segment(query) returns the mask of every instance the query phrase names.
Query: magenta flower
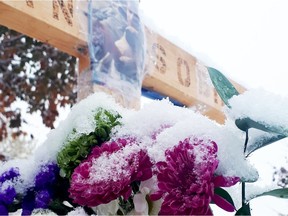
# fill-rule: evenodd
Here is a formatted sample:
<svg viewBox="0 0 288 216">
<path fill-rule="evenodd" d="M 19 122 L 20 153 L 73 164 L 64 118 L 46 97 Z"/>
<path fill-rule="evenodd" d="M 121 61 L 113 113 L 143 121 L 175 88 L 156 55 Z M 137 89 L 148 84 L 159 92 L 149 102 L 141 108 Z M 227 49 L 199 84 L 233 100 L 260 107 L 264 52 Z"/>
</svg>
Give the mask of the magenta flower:
<svg viewBox="0 0 288 216">
<path fill-rule="evenodd" d="M 70 190 L 69 188 L 70 197 L 77 203 L 81 205 L 92 206 L 96 206 L 100 204 L 105 204 L 121 196 L 126 200 L 131 195 L 132 191 L 130 184 L 134 181 L 142 181 L 151 178 L 152 174 L 152 169 L 151 171 L 152 164 L 146 152 L 140 149 L 134 139 L 119 139 L 116 141 L 103 143 L 101 147 L 95 147 L 90 156 L 75 169 L 71 179 Z"/>
<path fill-rule="evenodd" d="M 236 183 L 240 178 L 234 178 L 214 177 L 214 173 L 218 165 L 217 154 L 217 147 L 216 143 L 210 140 L 202 140 L 192 137 L 179 142 L 178 146 L 168 150 L 165 152 L 166 160 L 165 162 L 158 162 L 156 165 L 157 169 L 158 191 L 150 196 L 151 200 L 156 200 L 162 198 L 163 202 L 159 214 L 166 215 L 212 215 L 212 212 L 209 206 L 209 204 L 214 197 L 214 188 L 220 186 L 230 186 Z M 228 203 L 223 204 L 221 197 L 216 196 L 217 203 L 227 208 Z M 228 209 L 231 209 L 230 204 Z"/>
</svg>

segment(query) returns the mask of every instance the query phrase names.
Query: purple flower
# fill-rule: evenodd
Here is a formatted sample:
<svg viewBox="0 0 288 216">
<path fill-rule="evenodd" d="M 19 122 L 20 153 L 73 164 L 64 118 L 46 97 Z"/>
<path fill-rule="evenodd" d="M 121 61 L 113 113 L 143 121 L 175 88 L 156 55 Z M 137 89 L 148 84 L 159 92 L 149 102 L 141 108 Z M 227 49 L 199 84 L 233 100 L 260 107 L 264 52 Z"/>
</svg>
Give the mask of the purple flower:
<svg viewBox="0 0 288 216">
<path fill-rule="evenodd" d="M 51 192 L 52 194 L 53 185 L 57 179 L 58 174 L 59 170 L 58 166 L 54 163 L 47 163 L 49 164 L 42 165 L 39 172 L 35 177 L 35 187 L 30 188 L 26 193 L 23 199 L 22 207 L 23 211 L 22 210 L 22 215 L 30 215 L 32 212 L 34 208 L 48 208 L 48 206 L 52 198 Z"/>
<path fill-rule="evenodd" d="M 158 162 L 156 165 L 157 169 L 158 191 L 150 196 L 151 200 L 156 200 L 162 198 L 163 202 L 159 214 L 170 215 L 212 215 L 212 212 L 209 206 L 210 201 L 214 198 L 214 180 L 219 181 L 219 185 L 227 183 L 224 177 L 215 178 L 214 173 L 218 165 L 217 154 L 217 147 L 216 143 L 210 140 L 206 140 L 206 141 L 192 137 L 179 142 L 177 146 L 165 151 L 166 161 L 164 162 Z"/>
<path fill-rule="evenodd" d="M 152 164 L 146 152 L 140 149 L 134 139 L 118 139 L 117 141 L 107 142 L 98 147 L 98 146 L 94 148 L 91 155 L 75 169 L 71 179 L 71 186 L 69 190 L 70 196 L 75 202 L 81 205 L 94 206 L 101 204 L 105 204 L 121 196 L 126 200 L 131 195 L 132 191 L 130 184 L 134 181 L 142 181 L 151 178 L 152 174 L 151 168 Z"/>
<path fill-rule="evenodd" d="M 31 189 L 27 191 L 23 199 L 22 204 L 22 215 L 31 215 L 32 212 L 35 207 L 35 192 Z"/>
<path fill-rule="evenodd" d="M 12 182 L 15 178 L 19 176 L 19 172 L 17 168 L 11 168 L 11 169 L 3 173 L 2 174 L 0 177 L 0 215 L 8 215 L 8 207 L 14 200 L 16 196 L 16 192 Z"/>
<path fill-rule="evenodd" d="M 2 183 L 9 180 L 12 180 L 20 175 L 19 172 L 18 168 L 11 168 L 10 170 L 3 173 L 2 174 L 0 177 L 0 183 Z"/>
<path fill-rule="evenodd" d="M 1 189 L 0 194 L 0 203 L 6 205 L 7 205 L 11 204 L 16 196 L 16 192 L 14 188 L 15 187 L 9 186 L 7 188 L 2 191 Z"/>
<path fill-rule="evenodd" d="M 1 188 L 0 195 L 0 215 L 8 215 L 8 208 L 7 208 L 14 200 L 16 196 L 16 192 L 14 188 L 15 187 L 9 186 L 5 189 Z"/>
<path fill-rule="evenodd" d="M 59 172 L 59 167 L 54 163 L 49 163 L 51 164 L 46 164 L 41 167 L 40 172 L 36 175 L 35 180 L 35 188 L 38 189 L 45 188 L 49 185 L 51 185 L 55 182 L 57 175 Z"/>
<path fill-rule="evenodd" d="M 9 211 L 8 213 L 8 210 L 5 205 L 0 204 L 0 215 L 8 215 Z"/>
<path fill-rule="evenodd" d="M 51 200 L 51 196 L 48 190 L 40 190 L 42 191 L 38 191 L 35 196 L 35 207 L 37 208 L 41 208 L 45 209 L 48 208 L 48 205 Z"/>
</svg>

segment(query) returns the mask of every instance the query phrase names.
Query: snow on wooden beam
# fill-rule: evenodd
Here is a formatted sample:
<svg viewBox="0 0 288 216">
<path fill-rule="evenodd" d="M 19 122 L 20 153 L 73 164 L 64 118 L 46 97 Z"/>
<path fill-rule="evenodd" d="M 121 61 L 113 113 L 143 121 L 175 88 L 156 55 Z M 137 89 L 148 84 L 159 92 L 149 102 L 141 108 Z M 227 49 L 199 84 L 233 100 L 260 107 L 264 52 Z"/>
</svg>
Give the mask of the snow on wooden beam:
<svg viewBox="0 0 288 216">
<path fill-rule="evenodd" d="M 147 74 L 143 83 L 143 88 L 160 93 L 178 101 L 187 106 L 196 105 L 200 105 L 204 107 L 203 113 L 220 122 L 224 122 L 224 116 L 221 110 L 223 105 L 215 90 L 207 80 L 209 80 L 206 69 L 203 65 L 198 64 L 196 58 L 164 38 L 146 28 L 147 42 Z M 76 5 L 76 1 L 70 0 L 52 0 L 48 1 L 20 0 L 16 1 L 6 0 L 0 0 L 0 24 L 8 27 L 31 37 L 33 37 L 43 42 L 48 43 L 69 54 L 79 58 L 80 62 L 80 71 L 89 65 L 89 58 L 87 52 L 87 42 L 85 32 L 87 32 L 84 25 L 78 22 L 86 17 L 78 17 L 82 15 L 77 12 Z M 234 82 L 235 86 L 240 92 L 244 92 L 244 88 Z M 80 6 L 84 6 L 85 1 L 82 1 Z"/>
</svg>

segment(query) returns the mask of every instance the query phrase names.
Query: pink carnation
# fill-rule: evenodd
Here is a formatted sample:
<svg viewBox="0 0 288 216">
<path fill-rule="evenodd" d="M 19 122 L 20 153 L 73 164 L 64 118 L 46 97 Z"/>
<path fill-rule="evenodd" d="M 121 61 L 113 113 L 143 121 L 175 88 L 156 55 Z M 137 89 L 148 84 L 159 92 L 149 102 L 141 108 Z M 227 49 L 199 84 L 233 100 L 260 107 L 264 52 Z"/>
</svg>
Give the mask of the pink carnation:
<svg viewBox="0 0 288 216">
<path fill-rule="evenodd" d="M 151 200 L 156 200 L 162 198 L 163 202 L 159 214 L 168 215 L 212 215 L 212 212 L 209 206 L 210 201 L 214 198 L 214 188 L 220 186 L 230 186 L 236 183 L 240 178 L 233 178 L 215 177 L 214 173 L 218 165 L 217 154 L 217 146 L 215 142 L 209 140 L 207 141 L 200 140 L 192 137 L 179 142 L 179 145 L 165 152 L 166 160 L 165 162 L 158 162 L 156 165 L 157 169 L 158 191 L 150 196 Z"/>
<path fill-rule="evenodd" d="M 96 206 L 100 204 L 105 204 L 121 196 L 126 200 L 131 195 L 132 191 L 130 184 L 134 181 L 140 181 L 149 179 L 153 175 L 151 170 L 152 164 L 146 152 L 140 149 L 134 139 L 119 139 L 116 141 L 104 143 L 101 147 L 95 147 L 92 151 L 91 155 L 75 169 L 72 175 L 69 192 L 71 197 L 75 203 L 88 206 Z"/>
</svg>

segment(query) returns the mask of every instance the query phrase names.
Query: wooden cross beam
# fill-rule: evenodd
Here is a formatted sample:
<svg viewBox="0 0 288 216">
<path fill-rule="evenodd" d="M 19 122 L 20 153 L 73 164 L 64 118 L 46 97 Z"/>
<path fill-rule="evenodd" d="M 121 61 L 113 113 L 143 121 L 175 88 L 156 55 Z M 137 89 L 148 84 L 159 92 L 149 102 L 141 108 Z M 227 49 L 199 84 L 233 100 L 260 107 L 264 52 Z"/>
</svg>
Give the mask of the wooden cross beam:
<svg viewBox="0 0 288 216">
<path fill-rule="evenodd" d="M 158 34 L 146 28 L 147 44 L 147 56 L 156 56 L 156 62 L 151 63 L 147 63 L 147 72 L 143 84 L 143 88 L 156 92 L 174 99 L 187 106 L 198 105 L 198 104 L 206 106 L 203 114 L 219 122 L 224 122 L 224 116 L 221 110 L 223 105 L 218 95 L 212 85 L 206 81 L 210 79 L 207 74 L 206 67 L 197 63 L 197 59 L 190 54 L 175 45 Z M 82 3 L 77 5 L 75 0 L 51 0 L 47 1 L 21 0 L 16 1 L 6 0 L 0 0 L 0 24 L 46 43 L 48 43 L 65 52 L 78 58 L 80 63 L 80 71 L 89 66 L 89 60 L 86 35 L 87 29 L 83 24 L 81 25 L 80 20 L 85 20 L 85 16 L 77 11 L 76 6 L 81 7 Z M 244 88 L 232 81 L 239 92 L 243 92 Z"/>
</svg>

